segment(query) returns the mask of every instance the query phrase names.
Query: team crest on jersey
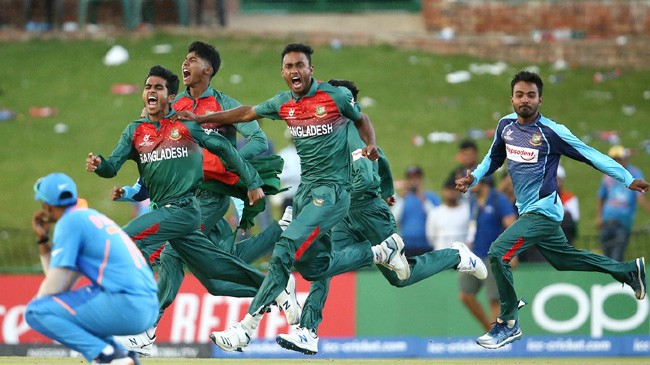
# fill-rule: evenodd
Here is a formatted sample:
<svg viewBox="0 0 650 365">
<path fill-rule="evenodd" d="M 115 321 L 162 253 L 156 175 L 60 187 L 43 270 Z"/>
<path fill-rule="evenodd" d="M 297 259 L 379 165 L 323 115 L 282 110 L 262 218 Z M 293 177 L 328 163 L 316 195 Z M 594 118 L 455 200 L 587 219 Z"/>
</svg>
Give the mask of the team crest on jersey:
<svg viewBox="0 0 650 365">
<path fill-rule="evenodd" d="M 325 106 L 318 106 L 316 109 L 315 117 L 322 118 L 326 116 L 327 114 Z"/>
<path fill-rule="evenodd" d="M 542 135 L 538 133 L 533 133 L 533 135 L 531 137 L 530 143 L 534 146 L 540 146 L 542 143 Z"/>
<path fill-rule="evenodd" d="M 324 199 L 318 198 L 314 198 L 313 201 L 314 205 L 318 206 L 322 206 L 324 203 Z"/>
<path fill-rule="evenodd" d="M 291 108 L 289 111 L 288 115 L 291 117 L 293 117 L 295 114 L 295 109 Z"/>
<path fill-rule="evenodd" d="M 178 130 L 179 129 L 173 128 L 170 134 L 170 139 L 175 140 L 179 140 L 181 137 L 181 135 Z"/>
<path fill-rule="evenodd" d="M 505 135 L 503 137 L 504 140 L 512 141 L 513 139 L 512 135 L 514 131 L 510 128 L 505 131 Z"/>
<path fill-rule="evenodd" d="M 139 147 L 148 147 L 154 144 L 153 142 L 149 141 L 151 135 L 147 134 L 145 136 L 144 134 L 143 140 L 139 145 Z"/>
</svg>

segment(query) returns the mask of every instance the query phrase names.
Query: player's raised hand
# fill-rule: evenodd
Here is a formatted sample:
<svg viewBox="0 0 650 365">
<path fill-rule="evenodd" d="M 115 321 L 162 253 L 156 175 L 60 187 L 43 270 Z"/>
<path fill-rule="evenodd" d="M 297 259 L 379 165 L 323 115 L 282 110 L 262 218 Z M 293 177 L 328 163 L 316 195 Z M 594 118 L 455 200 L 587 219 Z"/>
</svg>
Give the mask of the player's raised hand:
<svg viewBox="0 0 650 365">
<path fill-rule="evenodd" d="M 650 186 L 650 184 L 644 180 L 642 179 L 636 179 L 629 185 L 629 189 L 643 193 L 647 192 Z"/>
<path fill-rule="evenodd" d="M 114 202 L 115 201 L 123 197 L 125 193 L 125 191 L 123 188 L 119 187 L 113 187 L 111 193 L 111 198 Z"/>
<path fill-rule="evenodd" d="M 42 210 L 39 210 L 34 213 L 32 221 L 32 227 L 34 232 L 39 240 L 46 238 L 44 237 L 49 237 L 50 228 L 52 223 L 49 218 L 46 212 Z"/>
<path fill-rule="evenodd" d="M 264 198 L 265 194 L 261 187 L 257 187 L 259 188 L 253 189 L 248 191 L 248 195 L 249 205 L 253 205 L 258 201 Z"/>
<path fill-rule="evenodd" d="M 376 145 L 372 144 L 370 144 L 363 148 L 362 152 L 363 156 L 373 161 L 377 160 L 379 156 L 378 150 Z"/>
<path fill-rule="evenodd" d="M 466 175 L 456 180 L 455 181 L 455 189 L 464 193 L 466 192 L 474 181 L 474 178 L 469 169 L 466 170 Z"/>
<path fill-rule="evenodd" d="M 90 172 L 94 172 L 97 168 L 101 162 L 100 158 L 96 156 L 91 152 L 92 153 L 89 153 L 86 159 L 86 171 Z"/>
</svg>

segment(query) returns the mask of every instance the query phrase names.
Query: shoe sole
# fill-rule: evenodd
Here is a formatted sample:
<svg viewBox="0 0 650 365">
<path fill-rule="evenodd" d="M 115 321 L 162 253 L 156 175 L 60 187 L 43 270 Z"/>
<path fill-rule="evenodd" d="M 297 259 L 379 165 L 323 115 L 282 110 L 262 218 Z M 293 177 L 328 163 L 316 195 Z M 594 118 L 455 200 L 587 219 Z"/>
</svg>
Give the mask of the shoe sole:
<svg viewBox="0 0 650 365">
<path fill-rule="evenodd" d="M 286 349 L 299 352 L 308 355 L 316 355 L 318 351 L 314 351 L 304 348 L 300 347 L 294 343 L 287 340 L 279 336 L 277 337 L 276 338 L 276 342 L 282 347 Z"/>
<path fill-rule="evenodd" d="M 228 347 L 224 347 L 219 343 L 217 342 L 216 337 L 212 332 L 209 336 L 213 343 L 217 346 L 224 351 L 231 352 L 235 352 L 233 351 L 239 352 L 243 352 L 243 348 L 240 347 L 236 348 Z"/>
<path fill-rule="evenodd" d="M 646 258 L 642 257 L 636 260 L 637 272 L 637 278 L 639 282 L 640 286 L 640 293 L 637 297 L 637 299 L 642 300 L 645 298 L 646 292 L 646 286 L 645 281 L 646 283 L 645 268 L 645 259 Z"/>
<path fill-rule="evenodd" d="M 505 339 L 502 343 L 494 345 L 482 343 L 477 339 L 476 343 L 481 346 L 488 349 L 497 349 L 514 342 L 519 340 L 522 338 L 523 332 L 520 330 L 518 333 Z"/>
</svg>

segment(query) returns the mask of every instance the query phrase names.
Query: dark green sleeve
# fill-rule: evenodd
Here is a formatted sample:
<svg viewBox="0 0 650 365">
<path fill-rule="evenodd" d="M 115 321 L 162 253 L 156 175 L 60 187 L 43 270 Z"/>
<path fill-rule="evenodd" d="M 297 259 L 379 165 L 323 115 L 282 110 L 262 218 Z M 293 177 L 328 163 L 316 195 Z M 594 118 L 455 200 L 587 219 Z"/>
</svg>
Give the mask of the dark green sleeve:
<svg viewBox="0 0 650 365">
<path fill-rule="evenodd" d="M 391 197 L 394 193 L 394 187 L 392 174 L 388 160 L 382 150 L 378 147 L 379 156 L 378 161 L 378 173 L 380 177 L 380 183 L 381 195 L 383 199 Z"/>
<path fill-rule="evenodd" d="M 249 122 L 237 123 L 234 125 L 238 132 L 245 138 L 247 142 L 239 151 L 239 153 L 244 159 L 249 160 L 268 150 L 268 141 L 267 137 L 260 127 L 258 122 L 254 120 Z M 226 95 L 222 95 L 219 102 L 223 109 L 224 110 L 235 109 L 233 108 L 243 105 L 235 99 Z"/>
<path fill-rule="evenodd" d="M 246 161 L 241 157 L 237 151 L 227 139 L 216 132 L 210 132 L 209 134 L 195 122 L 185 122 L 193 137 L 201 147 L 218 156 L 226 166 L 228 170 L 236 173 L 249 190 L 257 188 L 262 186 L 263 182 L 256 170 Z"/>
<path fill-rule="evenodd" d="M 121 167 L 127 159 L 136 160 L 137 153 L 133 145 L 133 135 L 135 128 L 135 124 L 131 122 L 125 129 L 120 137 L 116 146 L 109 157 L 105 159 L 101 154 L 97 156 L 102 160 L 95 172 L 98 175 L 105 178 L 110 178 L 116 176 Z"/>
</svg>

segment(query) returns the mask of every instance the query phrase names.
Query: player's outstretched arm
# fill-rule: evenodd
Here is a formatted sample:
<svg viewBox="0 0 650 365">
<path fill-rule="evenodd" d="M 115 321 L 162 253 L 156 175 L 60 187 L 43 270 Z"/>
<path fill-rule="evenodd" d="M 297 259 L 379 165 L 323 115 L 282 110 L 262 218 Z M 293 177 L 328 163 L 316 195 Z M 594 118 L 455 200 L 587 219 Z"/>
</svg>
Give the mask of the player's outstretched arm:
<svg viewBox="0 0 650 365">
<path fill-rule="evenodd" d="M 649 183 L 642 179 L 636 179 L 627 187 L 631 190 L 637 191 L 642 193 L 646 193 L 649 189 L 650 185 Z"/>
<path fill-rule="evenodd" d="M 214 113 L 207 115 L 199 116 L 189 111 L 185 110 L 177 112 L 178 119 L 183 120 L 193 120 L 200 124 L 205 123 L 232 124 L 242 122 L 246 122 L 258 119 L 261 117 L 257 114 L 252 106 L 240 106 L 233 109 Z"/>
<path fill-rule="evenodd" d="M 474 177 L 469 169 L 466 170 L 466 175 L 456 180 L 455 181 L 455 189 L 464 193 L 466 192 L 474 181 Z"/>
</svg>

